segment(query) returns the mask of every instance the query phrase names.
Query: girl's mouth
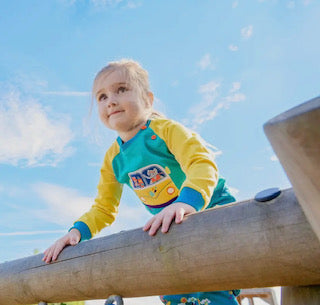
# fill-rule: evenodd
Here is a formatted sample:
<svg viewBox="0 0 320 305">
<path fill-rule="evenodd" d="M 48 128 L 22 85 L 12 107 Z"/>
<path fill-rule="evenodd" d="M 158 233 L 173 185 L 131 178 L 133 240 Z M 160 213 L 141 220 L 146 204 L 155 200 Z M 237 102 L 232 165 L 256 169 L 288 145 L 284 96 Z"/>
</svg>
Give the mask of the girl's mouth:
<svg viewBox="0 0 320 305">
<path fill-rule="evenodd" d="M 123 112 L 123 111 L 118 110 L 120 111 L 115 111 L 109 114 L 108 117 L 112 117 L 110 116 Z"/>
</svg>

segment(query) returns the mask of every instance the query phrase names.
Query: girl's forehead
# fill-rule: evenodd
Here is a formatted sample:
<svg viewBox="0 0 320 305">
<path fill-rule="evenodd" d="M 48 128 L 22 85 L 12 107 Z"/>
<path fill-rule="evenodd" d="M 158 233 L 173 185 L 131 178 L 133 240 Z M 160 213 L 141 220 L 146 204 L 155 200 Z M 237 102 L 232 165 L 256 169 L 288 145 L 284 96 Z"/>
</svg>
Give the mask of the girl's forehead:
<svg viewBox="0 0 320 305">
<path fill-rule="evenodd" d="M 100 76 L 97 80 L 97 86 L 102 87 L 109 87 L 115 84 L 122 83 L 127 83 L 129 82 L 129 78 L 124 71 L 118 70 L 113 70 L 115 71 L 111 71 Z"/>
<path fill-rule="evenodd" d="M 121 69 L 114 69 L 116 70 L 109 71 L 105 71 L 99 75 L 97 77 L 94 82 L 93 89 L 93 94 L 95 95 L 101 91 L 109 89 L 111 89 L 119 84 L 125 84 L 130 86 L 131 87 L 135 87 L 135 82 L 132 81 L 129 76 L 127 72 Z"/>
</svg>

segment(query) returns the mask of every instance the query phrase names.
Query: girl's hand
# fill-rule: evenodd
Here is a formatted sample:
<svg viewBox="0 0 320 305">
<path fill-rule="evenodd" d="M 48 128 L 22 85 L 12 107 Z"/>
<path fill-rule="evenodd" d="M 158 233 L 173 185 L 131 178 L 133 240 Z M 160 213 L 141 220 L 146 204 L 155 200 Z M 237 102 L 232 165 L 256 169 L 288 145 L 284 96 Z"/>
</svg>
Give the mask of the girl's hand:
<svg viewBox="0 0 320 305">
<path fill-rule="evenodd" d="M 71 246 L 78 244 L 81 238 L 81 235 L 78 229 L 73 229 L 64 236 L 55 242 L 54 244 L 44 251 L 44 256 L 42 260 L 43 261 L 47 263 L 50 263 L 51 261 L 55 261 L 60 253 L 64 248 L 64 247 L 68 245 L 73 245 Z"/>
<path fill-rule="evenodd" d="M 167 233 L 171 224 L 174 218 L 177 224 L 181 223 L 184 217 L 185 216 L 190 214 L 196 212 L 195 208 L 187 204 L 181 202 L 177 202 L 172 204 L 165 208 L 159 213 L 150 219 L 143 228 L 144 232 L 149 230 L 149 236 L 154 236 L 159 228 L 162 227 L 161 229 L 162 233 Z"/>
</svg>

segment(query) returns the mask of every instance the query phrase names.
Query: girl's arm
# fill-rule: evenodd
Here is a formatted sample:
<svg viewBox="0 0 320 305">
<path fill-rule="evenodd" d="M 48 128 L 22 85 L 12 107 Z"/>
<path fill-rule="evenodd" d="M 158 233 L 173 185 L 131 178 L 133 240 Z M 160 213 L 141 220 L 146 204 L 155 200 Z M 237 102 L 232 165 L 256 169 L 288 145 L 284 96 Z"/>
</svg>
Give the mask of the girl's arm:
<svg viewBox="0 0 320 305">
<path fill-rule="evenodd" d="M 122 186 L 116 179 L 112 169 L 112 162 L 114 155 L 112 154 L 116 153 L 115 144 L 107 151 L 101 171 L 100 180 L 98 186 L 98 195 L 95 200 L 95 201 L 90 210 L 79 218 L 67 234 L 58 240 L 44 252 L 43 260 L 47 263 L 56 260 L 60 252 L 68 245 L 75 245 L 81 241 L 89 239 L 99 232 L 102 229 L 113 222 L 118 211 L 118 207 L 122 191 Z"/>
<path fill-rule="evenodd" d="M 198 211 L 205 209 L 209 203 L 213 194 L 214 190 L 217 185 L 219 177 L 217 165 L 214 160 L 214 156 L 212 151 L 208 149 L 204 141 L 199 135 L 180 124 L 171 120 L 156 120 L 151 122 L 150 126 L 155 132 L 166 144 L 168 149 L 172 153 L 179 164 L 182 170 L 185 174 L 186 178 L 180 188 L 179 196 L 176 201 L 186 203 L 192 206 Z"/>
<path fill-rule="evenodd" d="M 158 120 L 151 123 L 151 127 L 165 142 L 169 150 L 176 158 L 186 176 L 186 178 L 180 189 L 179 195 L 176 201 L 169 206 L 165 208 L 159 213 L 150 219 L 143 229 L 149 231 L 149 235 L 155 235 L 160 226 L 163 233 L 167 232 L 173 220 L 177 223 L 181 223 L 185 216 L 205 208 L 209 203 L 218 181 L 218 170 L 214 160 L 213 154 L 206 146 L 203 141 L 196 133 L 192 132 L 180 124 L 170 120 Z"/>
<path fill-rule="evenodd" d="M 93 205 L 89 211 L 83 215 L 74 223 L 73 227 L 79 230 L 81 234 L 81 241 L 90 239 L 105 227 L 113 223 L 117 214 L 123 187 L 117 180 L 113 171 L 112 162 L 114 158 L 119 152 L 119 145 L 115 142 L 109 149 L 106 154 L 104 160 L 101 170 L 100 178 L 98 186 L 98 194 Z"/>
</svg>

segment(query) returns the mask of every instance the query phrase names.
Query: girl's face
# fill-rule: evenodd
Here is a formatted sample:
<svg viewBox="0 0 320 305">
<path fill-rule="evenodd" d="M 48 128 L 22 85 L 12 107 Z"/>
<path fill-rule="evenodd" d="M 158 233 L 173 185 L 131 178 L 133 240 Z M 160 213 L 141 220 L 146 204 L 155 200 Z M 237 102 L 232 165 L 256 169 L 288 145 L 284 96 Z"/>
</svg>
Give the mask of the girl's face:
<svg viewBox="0 0 320 305">
<path fill-rule="evenodd" d="M 151 92 L 148 93 L 148 99 L 143 99 L 139 90 L 136 85 L 128 83 L 127 79 L 120 70 L 116 70 L 100 81 L 96 93 L 96 97 L 100 119 L 104 123 L 106 127 L 117 131 L 121 139 L 126 142 L 134 136 L 145 123 L 152 107 L 153 100 L 153 96 Z"/>
</svg>

